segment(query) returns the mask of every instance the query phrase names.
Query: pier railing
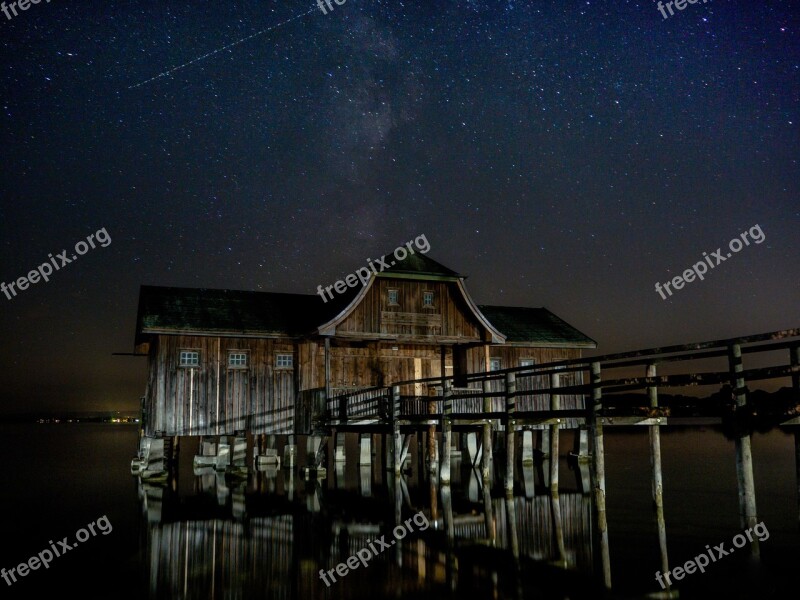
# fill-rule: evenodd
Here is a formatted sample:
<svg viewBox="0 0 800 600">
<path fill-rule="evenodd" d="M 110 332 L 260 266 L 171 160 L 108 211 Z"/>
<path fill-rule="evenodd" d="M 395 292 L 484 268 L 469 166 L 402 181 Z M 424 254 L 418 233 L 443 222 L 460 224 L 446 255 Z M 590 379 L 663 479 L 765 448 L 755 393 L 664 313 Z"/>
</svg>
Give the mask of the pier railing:
<svg viewBox="0 0 800 600">
<path fill-rule="evenodd" d="M 661 389 L 675 389 L 699 386 L 731 386 L 730 406 L 741 409 L 746 403 L 746 383 L 788 377 L 797 393 L 800 374 L 800 328 L 796 328 L 736 338 L 654 348 L 470 374 L 466 376 L 467 387 L 454 387 L 454 376 L 398 381 L 389 386 L 370 388 L 335 395 L 328 399 L 320 423 L 335 426 L 348 425 L 357 420 L 369 425 L 379 420 L 388 425 L 391 418 L 390 407 L 395 389 L 399 392 L 400 399 L 397 417 L 402 426 L 415 424 L 422 425 L 441 419 L 445 411 L 445 390 L 449 390 L 449 418 L 458 423 L 477 425 L 480 420 L 495 419 L 504 424 L 509 419 L 509 407 L 513 405 L 515 423 L 523 425 L 544 426 L 559 423 L 561 428 L 581 426 L 592 415 L 613 418 L 613 424 L 651 424 L 650 419 L 660 419 L 670 415 L 669 407 L 660 407 L 648 401 L 638 406 L 621 393 L 645 390 L 651 395 Z M 656 374 L 660 365 L 669 365 L 673 372 L 678 363 L 699 362 L 727 358 L 727 367 L 721 370 L 701 371 L 686 369 L 678 373 Z M 779 364 L 743 370 L 742 356 L 764 355 L 783 351 L 785 357 Z M 783 414 L 775 414 L 776 419 L 799 416 L 790 409 Z M 598 394 L 602 401 L 598 408 L 586 400 Z M 436 395 L 418 395 L 413 392 L 421 389 L 436 390 Z M 595 382 L 590 381 L 592 370 L 596 370 Z M 626 372 L 612 377 L 600 374 Z M 701 407 L 703 400 L 698 398 L 696 406 Z M 514 387 L 513 391 L 508 388 L 510 379 Z"/>
</svg>

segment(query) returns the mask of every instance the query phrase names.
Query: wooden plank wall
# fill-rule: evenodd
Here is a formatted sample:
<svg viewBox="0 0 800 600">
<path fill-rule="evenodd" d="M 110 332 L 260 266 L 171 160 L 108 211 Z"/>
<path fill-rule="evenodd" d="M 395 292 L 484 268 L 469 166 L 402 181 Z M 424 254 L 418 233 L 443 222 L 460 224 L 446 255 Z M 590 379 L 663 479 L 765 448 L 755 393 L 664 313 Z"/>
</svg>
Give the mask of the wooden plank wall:
<svg viewBox="0 0 800 600">
<path fill-rule="evenodd" d="M 290 340 L 200 337 L 196 336 L 159 336 L 158 341 L 151 346 L 150 377 L 147 388 L 145 433 L 150 436 L 159 431 L 166 435 L 230 435 L 239 430 L 249 429 L 254 434 L 266 433 L 270 434 L 293 433 L 295 388 L 297 384 L 293 369 L 280 369 L 275 367 L 275 354 L 280 353 L 291 353 L 297 362 L 295 343 Z M 180 349 L 200 351 L 200 366 L 196 368 L 178 367 Z M 228 350 L 239 350 L 248 352 L 248 369 L 228 368 Z"/>
<path fill-rule="evenodd" d="M 416 327 L 417 335 L 382 323 L 380 313 L 416 313 L 422 316 L 440 315 L 441 319 L 441 330 L 434 334 L 446 337 L 460 337 L 467 341 L 476 341 L 481 339 L 480 327 L 476 320 L 467 310 L 460 293 L 453 283 L 429 281 L 385 280 L 379 278 L 367 293 L 360 305 L 337 327 L 337 334 L 382 333 L 393 335 L 403 335 L 410 339 L 414 338 L 424 341 L 428 336 L 423 327 Z M 424 308 L 423 303 L 423 291 L 434 291 L 434 308 Z M 398 289 L 399 305 L 389 305 L 388 297 L 388 289 Z"/>
</svg>

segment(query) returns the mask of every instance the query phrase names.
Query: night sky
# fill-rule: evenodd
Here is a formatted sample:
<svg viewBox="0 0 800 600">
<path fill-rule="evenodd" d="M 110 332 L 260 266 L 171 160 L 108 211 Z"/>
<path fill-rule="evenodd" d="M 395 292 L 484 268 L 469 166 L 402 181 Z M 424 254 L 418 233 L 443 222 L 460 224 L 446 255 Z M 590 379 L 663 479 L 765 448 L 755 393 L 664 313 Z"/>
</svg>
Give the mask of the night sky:
<svg viewBox="0 0 800 600">
<path fill-rule="evenodd" d="M 754 0 L 697 2 L 665 19 L 650 0 L 601 2 L 347 0 L 324 15 L 313 1 L 82 2 L 57 0 L 33 5 L 10 20 L 0 13 L 0 219 L 2 230 L 1 281 L 10 283 L 104 227 L 113 242 L 95 248 L 1 305 L 0 411 L 136 409 L 146 383 L 145 359 L 111 355 L 132 350 L 138 293 L 140 284 L 311 293 L 422 233 L 428 237 L 431 257 L 469 277 L 466 285 L 478 303 L 546 307 L 598 341 L 601 353 L 800 327 L 799 145 L 800 3 Z M 758 223 L 765 236 L 663 301 L 653 284 L 668 281 Z"/>
</svg>

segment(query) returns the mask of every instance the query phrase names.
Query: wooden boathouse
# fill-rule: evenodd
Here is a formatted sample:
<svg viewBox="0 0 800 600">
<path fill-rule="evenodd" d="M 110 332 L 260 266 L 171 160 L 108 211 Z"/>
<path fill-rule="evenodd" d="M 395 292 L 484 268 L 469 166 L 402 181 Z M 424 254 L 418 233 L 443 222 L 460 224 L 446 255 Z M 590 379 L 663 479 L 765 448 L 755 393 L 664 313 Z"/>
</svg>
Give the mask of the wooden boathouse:
<svg viewBox="0 0 800 600">
<path fill-rule="evenodd" d="M 544 308 L 487 306 L 474 303 L 465 286 L 464 277 L 422 254 L 414 254 L 383 272 L 373 273 L 368 283 L 326 302 L 316 295 L 144 286 L 140 290 L 135 343 L 136 353 L 148 356 L 149 376 L 143 401 L 142 438 L 138 467 L 158 470 L 158 452 L 150 452 L 151 441 L 191 436 L 272 436 L 282 434 L 291 436 L 330 432 L 330 427 L 344 428 L 336 398 L 352 397 L 346 416 L 358 416 L 359 405 L 365 417 L 388 413 L 386 405 L 379 406 L 380 393 L 398 381 L 429 380 L 403 387 L 405 400 L 427 412 L 428 398 L 443 395 L 443 380 L 450 376 L 456 389 L 475 386 L 466 380 L 470 374 L 579 359 L 584 348 L 596 348 L 596 342 Z M 548 395 L 529 394 L 519 408 L 533 410 L 550 408 Z M 561 406 L 566 409 L 583 409 L 584 401 L 582 394 L 562 395 Z M 560 385 L 575 386 L 582 384 L 581 372 L 564 372 Z M 550 377 L 532 378 L 532 388 L 549 388 Z M 148 455 L 150 466 L 141 463 Z"/>
</svg>

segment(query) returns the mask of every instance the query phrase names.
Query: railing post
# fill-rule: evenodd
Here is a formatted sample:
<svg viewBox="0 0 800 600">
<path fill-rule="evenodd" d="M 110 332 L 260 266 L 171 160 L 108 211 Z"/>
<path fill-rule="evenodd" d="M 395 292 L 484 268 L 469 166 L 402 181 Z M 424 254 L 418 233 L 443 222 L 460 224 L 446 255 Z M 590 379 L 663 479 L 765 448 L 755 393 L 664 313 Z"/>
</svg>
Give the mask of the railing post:
<svg viewBox="0 0 800 600">
<path fill-rule="evenodd" d="M 445 485 L 450 484 L 451 474 L 451 455 L 452 433 L 452 421 L 451 417 L 452 411 L 452 385 L 450 381 L 446 381 L 443 394 L 443 408 L 441 418 L 442 442 L 442 459 L 440 469 L 440 482 Z"/>
<path fill-rule="evenodd" d="M 601 558 L 604 584 L 607 589 L 611 588 L 610 554 L 609 549 L 605 499 L 606 494 L 604 456 L 602 405 L 601 368 L 600 362 L 591 362 L 591 371 L 592 404 L 590 408 L 591 412 L 589 418 L 593 442 L 594 494 L 597 517 L 597 523 L 601 547 Z"/>
<path fill-rule="evenodd" d="M 493 460 L 492 427 L 491 421 L 486 415 L 483 430 L 482 453 L 482 478 L 485 486 L 490 481 L 491 473 L 491 465 Z M 485 395 L 483 399 L 483 408 L 485 414 L 491 413 L 493 408 L 493 398 Z M 484 394 L 489 394 L 491 390 L 490 380 L 484 379 L 482 383 L 482 387 Z"/>
<path fill-rule="evenodd" d="M 506 436 L 507 445 L 506 448 L 506 469 L 505 486 L 506 496 L 513 496 L 515 445 L 515 433 L 514 435 L 515 422 L 514 418 L 516 410 L 516 386 L 515 375 L 512 371 L 506 374 L 505 384 Z"/>
<path fill-rule="evenodd" d="M 741 524 L 744 529 L 755 526 L 757 522 L 756 505 L 752 457 L 751 438 L 748 432 L 737 432 L 735 443 Z M 732 391 L 736 406 L 736 422 L 742 424 L 739 418 L 747 404 L 747 399 L 743 368 L 741 348 L 739 344 L 734 344 L 729 347 L 729 367 L 730 365 Z M 753 554 L 758 554 L 758 542 L 754 540 L 751 546 Z M 744 426 L 749 428 L 749 422 Z"/>
<path fill-rule="evenodd" d="M 402 442 L 399 423 L 400 413 L 400 387 L 396 385 L 391 387 L 391 393 L 386 395 L 389 397 L 391 413 L 391 420 L 393 436 L 393 461 L 392 465 L 394 469 L 394 473 L 396 477 L 400 476 L 402 465 Z"/>
</svg>

